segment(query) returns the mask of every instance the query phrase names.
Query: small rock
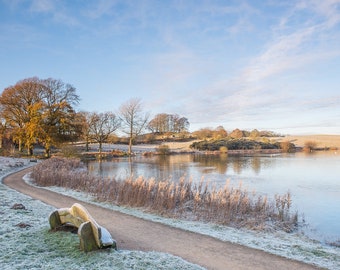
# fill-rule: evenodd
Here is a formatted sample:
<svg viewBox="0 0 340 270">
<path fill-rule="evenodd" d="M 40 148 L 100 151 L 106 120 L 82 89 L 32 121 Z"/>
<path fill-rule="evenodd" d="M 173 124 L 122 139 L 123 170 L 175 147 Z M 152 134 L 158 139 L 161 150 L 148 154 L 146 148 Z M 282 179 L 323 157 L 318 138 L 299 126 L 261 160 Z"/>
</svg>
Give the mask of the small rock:
<svg viewBox="0 0 340 270">
<path fill-rule="evenodd" d="M 22 228 L 33 227 L 31 225 L 26 223 L 21 222 L 15 225 L 16 226 Z"/>
<path fill-rule="evenodd" d="M 20 204 L 15 203 L 11 208 L 11 209 L 20 210 L 25 210 L 26 208 L 23 204 L 19 203 Z"/>
</svg>

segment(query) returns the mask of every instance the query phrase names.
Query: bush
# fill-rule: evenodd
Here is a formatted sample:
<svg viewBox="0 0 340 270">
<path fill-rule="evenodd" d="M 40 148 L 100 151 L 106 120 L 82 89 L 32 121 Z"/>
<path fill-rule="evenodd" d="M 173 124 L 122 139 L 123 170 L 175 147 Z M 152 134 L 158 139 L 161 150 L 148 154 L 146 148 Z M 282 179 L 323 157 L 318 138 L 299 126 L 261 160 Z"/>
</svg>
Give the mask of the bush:
<svg viewBox="0 0 340 270">
<path fill-rule="evenodd" d="M 288 153 L 293 152 L 295 149 L 295 145 L 291 143 L 288 141 L 283 141 L 281 142 L 280 143 L 280 148 L 281 148 L 283 152 Z"/>
<path fill-rule="evenodd" d="M 79 157 L 81 153 L 80 149 L 75 146 L 71 145 L 63 145 L 60 150 L 60 151 L 62 155 L 62 156 L 70 158 L 71 157 L 76 158 L 74 157 Z"/>
<path fill-rule="evenodd" d="M 228 139 L 226 140 L 220 140 L 202 141 L 193 143 L 190 147 L 201 151 L 216 151 L 221 149 L 221 147 L 225 147 L 229 150 L 244 150 L 265 149 L 279 149 L 280 145 L 277 143 L 264 142 L 260 141 L 243 139 Z"/>
<path fill-rule="evenodd" d="M 309 152 L 311 152 L 316 149 L 317 145 L 318 144 L 314 141 L 306 141 L 304 144 L 304 151 Z"/>
<path fill-rule="evenodd" d="M 221 146 L 219 150 L 220 153 L 227 153 L 228 152 L 228 148 L 225 146 Z"/>
<path fill-rule="evenodd" d="M 158 154 L 162 155 L 166 155 L 170 153 L 170 150 L 168 145 L 160 145 L 156 150 Z"/>
</svg>

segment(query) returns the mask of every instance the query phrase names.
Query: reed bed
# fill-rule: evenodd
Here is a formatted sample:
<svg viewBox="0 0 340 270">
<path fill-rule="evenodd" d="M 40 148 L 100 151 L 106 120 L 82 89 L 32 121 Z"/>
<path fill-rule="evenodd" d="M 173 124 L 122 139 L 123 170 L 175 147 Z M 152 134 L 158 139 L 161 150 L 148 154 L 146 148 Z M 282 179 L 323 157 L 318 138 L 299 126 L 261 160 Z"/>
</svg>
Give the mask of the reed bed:
<svg viewBox="0 0 340 270">
<path fill-rule="evenodd" d="M 230 186 L 228 180 L 223 188 L 217 188 L 202 180 L 197 184 L 183 177 L 177 183 L 172 181 L 158 181 L 141 177 L 135 179 L 129 178 L 123 181 L 112 178 L 104 179 L 90 175 L 82 162 L 78 159 L 70 159 L 55 157 L 40 163 L 34 167 L 31 176 L 36 184 L 40 186 L 59 186 L 85 192 L 95 196 L 98 200 L 138 208 L 168 217 L 210 222 L 239 228 L 243 227 L 258 230 L 282 230 L 290 232 L 296 229 L 298 222 L 298 213 L 291 213 L 291 197 L 290 193 L 275 196 L 274 200 L 270 200 L 266 197 L 249 192 L 241 186 L 235 188 Z"/>
</svg>

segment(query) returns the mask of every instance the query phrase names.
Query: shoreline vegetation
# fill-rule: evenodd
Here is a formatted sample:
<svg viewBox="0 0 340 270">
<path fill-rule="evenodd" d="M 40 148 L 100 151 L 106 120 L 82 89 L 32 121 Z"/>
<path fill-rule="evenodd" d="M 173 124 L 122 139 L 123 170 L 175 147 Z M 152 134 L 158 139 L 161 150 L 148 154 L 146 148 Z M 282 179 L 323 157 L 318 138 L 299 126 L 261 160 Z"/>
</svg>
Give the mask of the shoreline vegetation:
<svg viewBox="0 0 340 270">
<path fill-rule="evenodd" d="M 157 155 L 192 154 L 219 155 L 219 154 L 236 155 L 259 155 L 257 154 L 273 155 L 285 153 L 303 152 L 308 153 L 319 151 L 335 151 L 340 149 L 340 135 L 308 135 L 306 136 L 290 136 L 255 138 L 241 138 L 237 139 L 233 138 L 203 140 L 193 139 L 173 139 L 173 138 L 154 141 L 150 143 L 146 142 L 139 142 L 133 146 L 133 155 L 140 154 L 147 156 Z M 89 151 L 84 151 L 84 143 L 71 144 L 63 147 L 58 155 L 69 157 L 78 157 L 85 160 L 102 159 L 109 159 L 129 156 L 126 150 L 127 145 L 118 142 L 113 144 L 104 144 L 101 152 L 99 152 L 96 144 L 90 144 Z"/>
<path fill-rule="evenodd" d="M 168 217 L 194 221 L 212 222 L 221 225 L 225 225 L 237 228 L 245 228 L 255 230 L 273 231 L 280 230 L 287 232 L 294 232 L 298 226 L 298 213 L 291 213 L 291 198 L 290 193 L 275 196 L 273 200 L 247 191 L 241 185 L 237 188 L 230 187 L 228 181 L 225 186 L 219 189 L 202 181 L 197 185 L 190 180 L 181 177 L 178 183 L 170 181 L 157 181 L 153 179 L 146 179 L 139 177 L 135 179 L 129 178 L 123 181 L 118 181 L 112 178 L 106 179 L 95 177 L 89 174 L 80 159 L 53 157 L 34 166 L 31 177 L 37 186 L 58 186 L 84 192 L 96 197 L 98 201 L 108 202 L 117 205 L 139 208 L 144 211 Z"/>
</svg>

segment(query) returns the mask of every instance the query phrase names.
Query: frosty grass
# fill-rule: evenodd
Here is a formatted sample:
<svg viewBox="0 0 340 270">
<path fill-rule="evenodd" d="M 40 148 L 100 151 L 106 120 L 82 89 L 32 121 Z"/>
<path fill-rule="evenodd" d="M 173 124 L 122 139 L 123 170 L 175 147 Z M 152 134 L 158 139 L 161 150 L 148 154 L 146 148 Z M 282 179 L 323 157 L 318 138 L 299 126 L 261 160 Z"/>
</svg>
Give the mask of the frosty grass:
<svg viewBox="0 0 340 270">
<path fill-rule="evenodd" d="M 108 249 L 85 253 L 79 250 L 79 237 L 75 234 L 67 232 L 60 232 L 50 233 L 49 229 L 48 216 L 55 208 L 8 188 L 0 183 L 0 218 L 1 222 L 0 231 L 0 265 L 2 270 L 23 269 L 185 269 L 189 270 L 193 269 L 205 269 L 199 266 L 189 263 L 179 257 L 173 256 L 169 254 L 157 252 L 148 252 Z M 9 173 L 23 167 L 14 164 L 19 160 L 16 159 L 11 159 L 1 166 L 1 179 Z M 26 209 L 22 210 L 10 209 L 13 205 L 18 203 L 23 204 Z M 4 163 L 4 158 L 0 158 L 0 163 Z M 24 228 L 18 225 L 28 226 Z"/>
</svg>

